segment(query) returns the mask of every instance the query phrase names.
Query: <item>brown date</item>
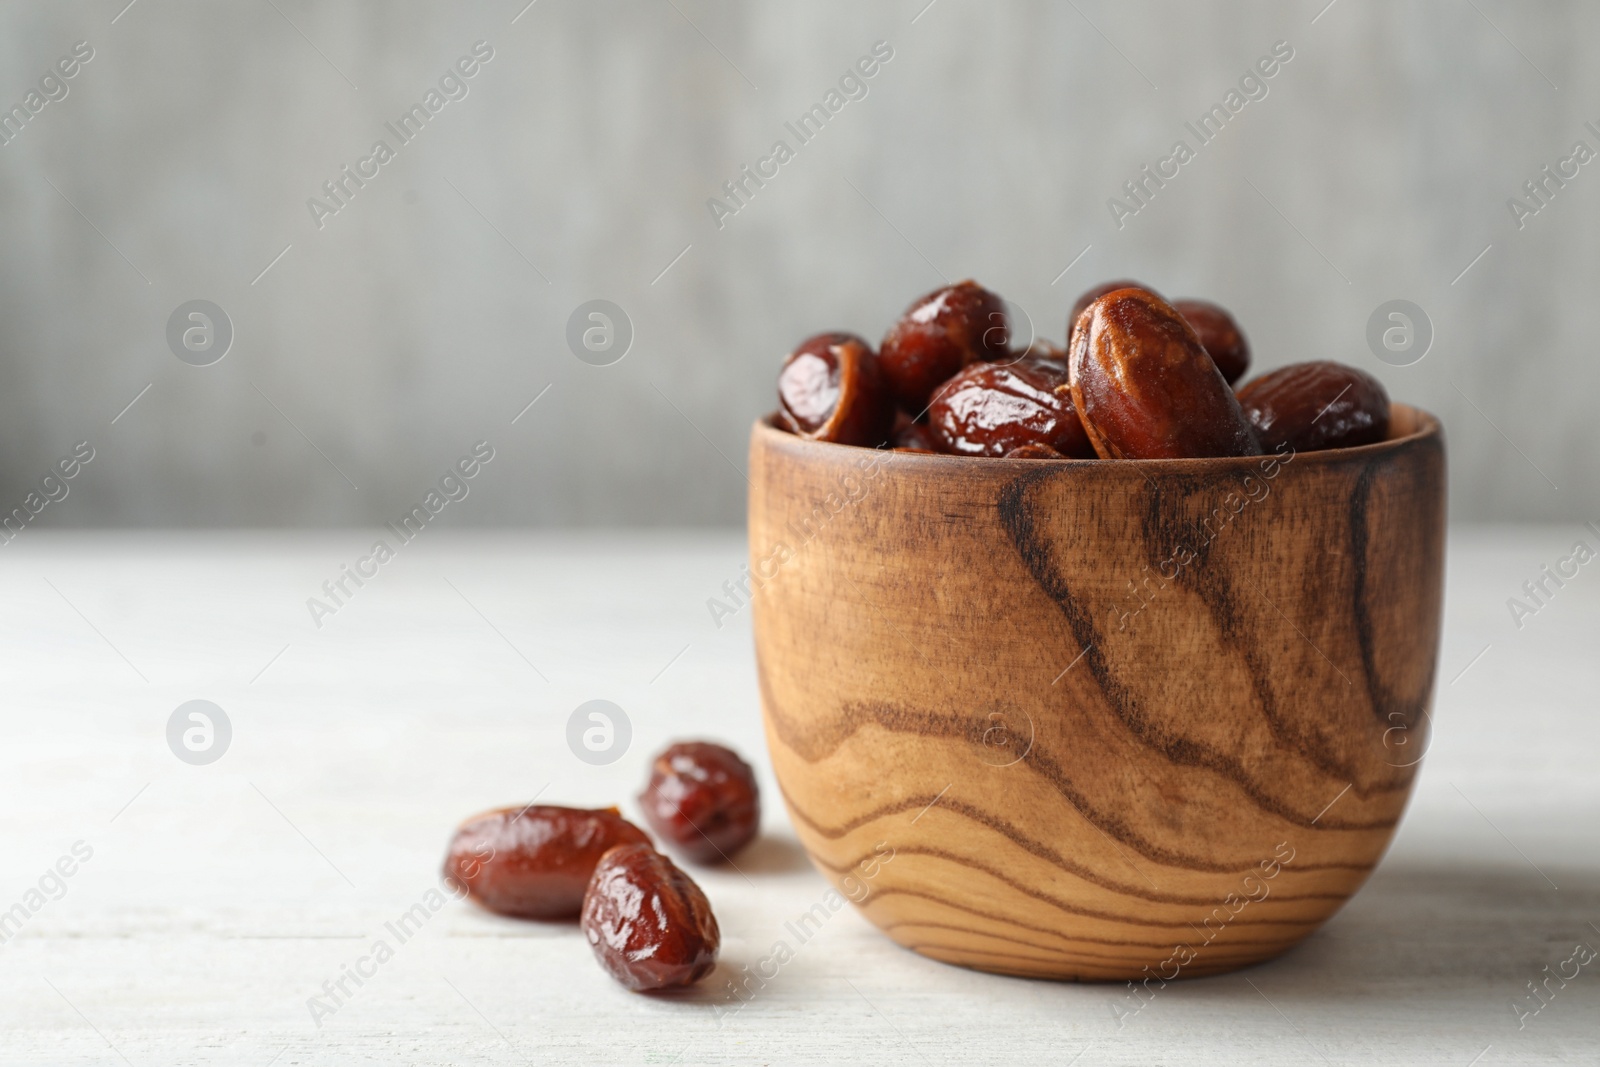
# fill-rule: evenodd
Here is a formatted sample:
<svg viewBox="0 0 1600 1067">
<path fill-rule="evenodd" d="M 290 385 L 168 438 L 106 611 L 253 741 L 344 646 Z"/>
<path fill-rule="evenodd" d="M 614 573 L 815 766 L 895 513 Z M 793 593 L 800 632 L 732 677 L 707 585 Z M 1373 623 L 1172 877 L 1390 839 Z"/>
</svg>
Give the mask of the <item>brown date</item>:
<svg viewBox="0 0 1600 1067">
<path fill-rule="evenodd" d="M 874 447 L 886 440 L 895 411 L 882 376 L 879 360 L 864 340 L 851 334 L 834 332 L 809 337 L 787 357 L 779 374 L 780 422 L 792 432 L 811 439 Z"/>
<path fill-rule="evenodd" d="M 613 847 L 598 861 L 583 898 L 581 926 L 600 965 L 627 989 L 643 992 L 690 985 L 712 971 L 720 944 L 720 931 L 708 901 L 699 886 L 671 861 L 646 844 Z"/>
<path fill-rule="evenodd" d="M 656 757 L 647 786 L 638 798 L 649 826 L 667 842 L 697 863 L 715 863 L 729 858 L 757 835 L 760 819 L 759 791 L 752 768 L 729 748 L 709 742 L 682 742 L 673 744 Z"/>
<path fill-rule="evenodd" d="M 1050 359 L 1026 358 L 1010 365 L 982 363 L 969 365 L 936 390 L 929 407 L 929 429 L 944 453 L 975 456 L 1003 456 L 1024 445 L 1044 445 L 1067 457 L 1092 458 L 1096 455 L 1073 404 L 1066 367 Z"/>
<path fill-rule="evenodd" d="M 1239 401 L 1265 450 L 1277 452 L 1284 444 L 1299 452 L 1370 444 L 1387 438 L 1389 424 L 1389 398 L 1381 382 L 1360 370 L 1331 361 L 1315 361 L 1288 366 L 1256 378 L 1239 391 Z"/>
<path fill-rule="evenodd" d="M 1261 448 L 1233 393 L 1191 327 L 1173 307 L 1147 290 L 1128 288 L 1102 295 L 1086 307 L 1075 324 L 1069 359 L 1071 394 L 1091 444 L 1102 458 L 1145 459 L 1259 455 Z"/>
<path fill-rule="evenodd" d="M 463 887 L 471 898 L 489 910 L 517 918 L 564 919 L 578 916 L 588 882 L 602 854 L 618 844 L 649 844 L 648 835 L 621 817 L 616 808 L 589 810 L 546 805 L 504 808 L 475 816 L 459 826 L 449 846 L 442 874 Z"/>
<path fill-rule="evenodd" d="M 1230 313 L 1216 304 L 1199 300 L 1176 300 L 1171 304 L 1195 331 L 1202 345 L 1213 360 L 1226 381 L 1231 385 L 1239 380 L 1248 368 L 1250 360 L 1249 345 L 1242 331 Z"/>
<path fill-rule="evenodd" d="M 1069 343 L 1072 329 L 1082 311 L 1092 302 L 1105 294 L 1122 289 L 1129 288 L 1141 289 L 1157 295 L 1155 290 L 1137 281 L 1129 279 L 1122 279 L 1098 285 L 1082 293 L 1075 301 L 1067 320 Z"/>
<path fill-rule="evenodd" d="M 999 297 L 970 279 L 929 293 L 913 303 L 887 333 L 880 347 L 880 364 L 893 396 L 902 409 L 920 416 L 935 388 L 970 362 L 1008 359 L 1009 331 L 1004 305 Z"/>
</svg>

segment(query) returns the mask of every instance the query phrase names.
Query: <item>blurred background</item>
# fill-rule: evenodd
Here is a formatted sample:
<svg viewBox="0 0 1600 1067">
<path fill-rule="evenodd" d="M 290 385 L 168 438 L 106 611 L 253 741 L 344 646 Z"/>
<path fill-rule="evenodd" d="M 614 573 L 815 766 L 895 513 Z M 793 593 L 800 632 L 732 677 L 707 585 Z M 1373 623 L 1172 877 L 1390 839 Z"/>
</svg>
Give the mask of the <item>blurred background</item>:
<svg viewBox="0 0 1600 1067">
<path fill-rule="evenodd" d="M 87 1 L 0 6 L 0 511 L 20 506 L 84 442 L 94 455 L 32 521 L 53 527 L 377 525 L 406 511 L 481 440 L 494 456 L 439 521 L 458 526 L 737 525 L 744 515 L 744 449 L 750 421 L 771 407 L 778 359 L 805 334 L 842 327 L 876 339 L 918 293 L 971 275 L 1016 303 L 1044 336 L 1060 341 L 1074 296 L 1099 280 L 1132 275 L 1171 296 L 1204 296 L 1230 307 L 1251 337 L 1259 370 L 1307 359 L 1347 360 L 1443 418 L 1450 438 L 1453 516 L 1480 521 L 1600 518 L 1594 423 L 1600 329 L 1600 164 L 1600 71 L 1588 58 L 1600 26 L 1595 5 L 1474 0 L 1251 3 L 972 2 L 740 4 L 693 0 L 387 3 Z M 1410 301 L 1413 343 L 1398 353 L 1369 342 L 1369 321 L 1393 300 Z M 1123 190 L 1183 139 L 1195 155 L 1141 203 Z M 1217 104 L 1229 119 L 1205 144 L 1189 128 Z M 819 105 L 828 120 L 803 141 L 790 127 Z M 1273 75 L 1240 82 L 1278 49 Z M 781 139 L 793 157 L 763 164 Z"/>
</svg>

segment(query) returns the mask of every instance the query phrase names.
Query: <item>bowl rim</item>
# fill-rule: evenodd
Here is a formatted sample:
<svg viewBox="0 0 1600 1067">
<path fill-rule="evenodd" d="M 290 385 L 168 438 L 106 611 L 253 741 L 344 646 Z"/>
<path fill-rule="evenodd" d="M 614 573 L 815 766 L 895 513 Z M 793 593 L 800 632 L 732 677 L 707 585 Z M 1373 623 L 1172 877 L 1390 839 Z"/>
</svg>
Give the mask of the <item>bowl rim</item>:
<svg viewBox="0 0 1600 1067">
<path fill-rule="evenodd" d="M 1413 405 L 1390 402 L 1391 426 L 1401 414 L 1415 423 L 1411 432 L 1364 445 L 1311 451 L 1274 452 L 1251 456 L 1107 460 L 1102 458 L 1018 459 L 916 452 L 880 446 L 874 448 L 816 440 L 788 432 L 775 426 L 776 411 L 757 418 L 752 425 L 751 442 L 768 446 L 813 451 L 839 451 L 841 460 L 852 454 L 877 453 L 880 462 L 968 468 L 977 463 L 982 470 L 1016 469 L 1025 470 L 1056 469 L 1093 469 L 1106 470 L 1153 467 L 1173 472 L 1253 468 L 1265 461 L 1292 455 L 1298 465 L 1307 461 L 1318 464 L 1355 458 L 1366 459 L 1401 450 L 1425 441 L 1443 441 L 1443 424 L 1436 415 Z"/>
</svg>

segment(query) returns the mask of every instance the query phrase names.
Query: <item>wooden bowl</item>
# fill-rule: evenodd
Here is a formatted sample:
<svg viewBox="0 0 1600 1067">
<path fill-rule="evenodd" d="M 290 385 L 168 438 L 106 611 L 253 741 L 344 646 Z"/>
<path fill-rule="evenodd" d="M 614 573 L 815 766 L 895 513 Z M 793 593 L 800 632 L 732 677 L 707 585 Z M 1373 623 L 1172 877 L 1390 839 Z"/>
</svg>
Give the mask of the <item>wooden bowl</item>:
<svg viewBox="0 0 1600 1067">
<path fill-rule="evenodd" d="M 880 451 L 807 441 L 758 422 L 751 436 L 749 526 L 755 635 L 766 733 L 777 779 L 802 843 L 825 875 L 895 942 L 935 959 L 993 972 L 1080 980 L 1161 979 L 1223 972 L 1274 957 L 1308 936 L 1358 888 L 1384 852 L 1405 806 L 1426 741 L 1440 630 L 1446 466 L 1438 420 L 1395 404 L 1390 439 L 1370 446 L 1274 457 L 1152 461 L 999 460 Z"/>
</svg>

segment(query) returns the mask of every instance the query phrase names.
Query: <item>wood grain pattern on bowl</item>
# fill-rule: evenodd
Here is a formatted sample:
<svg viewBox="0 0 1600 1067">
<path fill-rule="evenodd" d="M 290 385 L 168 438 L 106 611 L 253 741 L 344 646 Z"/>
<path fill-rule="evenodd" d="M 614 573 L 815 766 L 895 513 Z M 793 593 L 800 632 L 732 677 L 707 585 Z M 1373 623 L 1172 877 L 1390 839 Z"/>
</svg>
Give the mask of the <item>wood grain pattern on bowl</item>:
<svg viewBox="0 0 1600 1067">
<path fill-rule="evenodd" d="M 990 971 L 1071 979 L 1167 978 L 1221 972 L 1274 956 L 1306 937 L 1357 889 L 1384 852 L 1405 806 L 1427 738 L 1441 615 L 1445 491 L 1442 431 L 1433 416 L 1395 404 L 1390 440 L 1360 448 L 1262 457 L 1147 462 L 996 460 L 885 452 L 805 441 L 758 422 L 751 435 L 749 528 L 755 629 L 764 719 L 776 776 L 801 840 L 819 868 L 895 941 L 933 958 Z"/>
</svg>

